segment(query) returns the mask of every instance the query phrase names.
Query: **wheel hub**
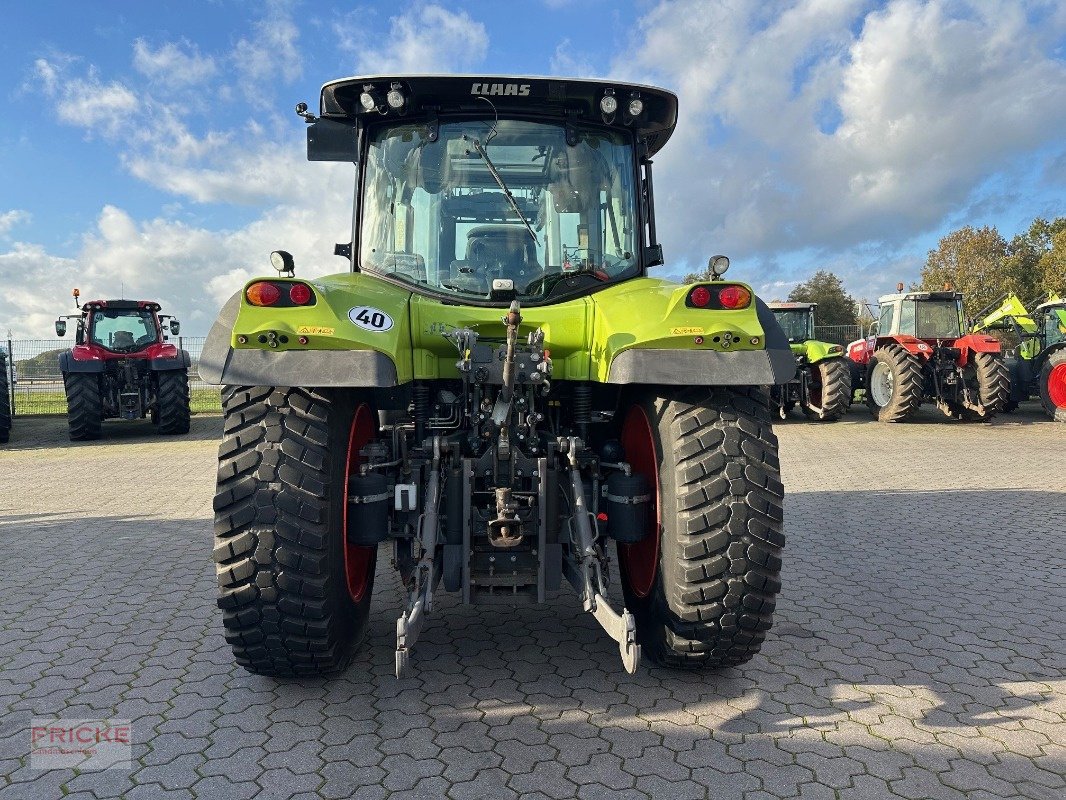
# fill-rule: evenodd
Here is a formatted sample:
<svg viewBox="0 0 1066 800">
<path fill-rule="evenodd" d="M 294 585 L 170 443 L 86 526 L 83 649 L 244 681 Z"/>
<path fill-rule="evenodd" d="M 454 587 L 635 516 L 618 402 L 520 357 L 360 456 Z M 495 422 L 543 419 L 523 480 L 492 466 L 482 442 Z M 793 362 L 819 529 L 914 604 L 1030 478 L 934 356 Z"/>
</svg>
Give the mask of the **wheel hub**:
<svg viewBox="0 0 1066 800">
<path fill-rule="evenodd" d="M 644 477 L 651 491 L 653 513 L 649 515 L 655 527 L 643 540 L 634 544 L 624 544 L 619 547 L 620 566 L 634 594 L 642 598 L 650 594 L 656 578 L 660 548 L 661 514 L 659 499 L 659 474 L 654 442 L 649 420 L 643 408 L 637 406 L 630 411 L 624 424 L 621 437 L 627 460 L 635 473 Z"/>
<path fill-rule="evenodd" d="M 1048 392 L 1050 400 L 1055 407 L 1061 409 L 1066 409 L 1066 363 L 1061 363 L 1053 367 L 1049 374 L 1048 381 Z"/>
<path fill-rule="evenodd" d="M 344 557 L 345 571 L 348 591 L 352 601 L 357 603 L 361 601 L 368 585 L 370 565 L 376 548 L 351 544 L 346 536 L 349 507 L 347 500 L 348 478 L 356 472 L 361 461 L 360 452 L 374 436 L 376 427 L 374 414 L 366 403 L 358 406 L 353 415 L 349 435 L 346 469 L 344 475 L 343 492 L 346 498 L 343 505 Z"/>
<path fill-rule="evenodd" d="M 890 366 L 883 362 L 878 362 L 873 368 L 870 380 L 870 392 L 875 403 L 880 407 L 886 406 L 891 402 L 894 391 L 894 374 Z"/>
</svg>

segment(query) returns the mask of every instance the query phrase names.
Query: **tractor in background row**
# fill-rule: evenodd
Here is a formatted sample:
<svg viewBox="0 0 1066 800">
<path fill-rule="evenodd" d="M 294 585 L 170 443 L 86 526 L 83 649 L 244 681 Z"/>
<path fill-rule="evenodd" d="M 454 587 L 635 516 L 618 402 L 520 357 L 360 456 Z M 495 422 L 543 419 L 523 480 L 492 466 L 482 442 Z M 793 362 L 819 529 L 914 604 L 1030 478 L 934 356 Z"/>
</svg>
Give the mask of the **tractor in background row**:
<svg viewBox="0 0 1066 800">
<path fill-rule="evenodd" d="M 1025 304 L 1014 293 L 1007 293 L 975 315 L 970 329 L 972 333 L 995 330 L 1010 330 L 1020 338 L 1020 345 L 1006 360 L 1011 380 L 1009 399 L 1003 411 L 1013 411 L 1021 402 L 1037 396 L 1049 417 L 1055 421 L 1066 422 L 1066 300 L 1056 294 L 1051 294 L 1040 300 Z M 1026 307 L 1034 307 L 1033 313 L 1029 312 Z"/>
<path fill-rule="evenodd" d="M 8 443 L 9 439 L 11 424 L 10 390 L 8 379 L 7 352 L 0 348 L 0 444 Z"/>
<path fill-rule="evenodd" d="M 998 339 L 985 335 L 963 333 L 962 294 L 949 289 L 937 292 L 918 291 L 904 292 L 903 284 L 898 284 L 897 293 L 879 298 L 880 317 L 869 337 L 848 344 L 848 356 L 861 372 L 867 405 L 875 417 L 881 422 L 902 422 L 912 417 L 925 401 L 933 402 L 946 416 L 967 421 L 988 421 L 1006 406 L 1010 390 L 1010 379 Z"/>
<path fill-rule="evenodd" d="M 782 419 L 798 405 L 807 418 L 822 421 L 836 421 L 846 412 L 851 402 L 852 388 L 851 371 L 842 346 L 814 340 L 814 315 L 817 304 L 808 302 L 774 302 L 768 304 L 789 340 L 790 347 L 797 360 L 797 372 L 795 378 L 787 384 L 771 387 L 771 401 L 775 404 Z"/>
<path fill-rule="evenodd" d="M 74 289 L 74 298 L 80 313 L 61 317 L 55 323 L 56 335 L 65 337 L 68 319 L 77 320 L 75 345 L 59 357 L 67 399 L 70 440 L 89 440 L 101 437 L 103 420 L 113 418 L 132 420 L 150 417 L 161 434 L 185 434 L 190 428 L 190 400 L 188 382 L 189 354 L 167 342 L 167 331 L 176 336 L 181 329 L 178 320 L 169 315 L 158 314 L 162 307 L 153 301 L 97 300 L 78 305 L 79 291 Z"/>
</svg>

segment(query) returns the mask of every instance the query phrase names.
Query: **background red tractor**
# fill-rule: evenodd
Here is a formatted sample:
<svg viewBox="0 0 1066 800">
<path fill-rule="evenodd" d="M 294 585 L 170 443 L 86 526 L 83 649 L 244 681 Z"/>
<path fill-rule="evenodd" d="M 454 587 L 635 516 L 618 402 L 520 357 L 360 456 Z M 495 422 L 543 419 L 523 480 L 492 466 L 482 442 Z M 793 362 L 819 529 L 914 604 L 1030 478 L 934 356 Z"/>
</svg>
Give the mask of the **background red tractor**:
<svg viewBox="0 0 1066 800">
<path fill-rule="evenodd" d="M 953 291 L 904 293 L 902 283 L 898 293 L 880 298 L 880 318 L 869 336 L 848 345 L 848 353 L 859 379 L 854 385 L 864 387 L 867 405 L 878 420 L 884 422 L 901 422 L 911 417 L 925 400 L 933 403 L 948 416 L 969 421 L 988 421 L 1006 405 L 1010 391 L 1010 380 L 998 340 L 987 335 L 973 334 L 963 335 L 962 294 Z"/>
<path fill-rule="evenodd" d="M 108 418 L 139 419 L 149 416 L 162 434 L 187 434 L 190 424 L 190 402 L 188 382 L 189 354 L 166 341 L 165 319 L 170 334 L 177 335 L 181 325 L 172 316 L 159 314 L 160 304 L 151 301 L 95 300 L 79 306 L 80 314 L 59 318 L 56 322 L 56 335 L 65 336 L 68 318 L 77 322 L 75 346 L 59 355 L 67 399 L 69 432 L 72 441 L 100 438 L 103 420 Z M 75 288 L 75 304 L 80 293 Z"/>
</svg>

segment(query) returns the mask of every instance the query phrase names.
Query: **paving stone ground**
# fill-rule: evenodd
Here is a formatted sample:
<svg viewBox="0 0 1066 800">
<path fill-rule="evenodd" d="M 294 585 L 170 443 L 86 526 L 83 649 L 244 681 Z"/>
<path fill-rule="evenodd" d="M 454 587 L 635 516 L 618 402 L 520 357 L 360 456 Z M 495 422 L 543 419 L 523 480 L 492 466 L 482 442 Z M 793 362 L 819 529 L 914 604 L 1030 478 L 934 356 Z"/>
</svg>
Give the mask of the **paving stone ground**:
<svg viewBox="0 0 1066 800">
<path fill-rule="evenodd" d="M 646 665 L 633 677 L 621 671 L 616 649 L 564 591 L 542 609 L 464 609 L 445 595 L 415 652 L 416 675 L 397 681 L 392 674 L 393 635 L 401 596 L 383 558 L 369 644 L 347 674 L 327 680 L 281 681 L 251 675 L 236 667 L 222 636 L 210 554 L 212 490 L 220 417 L 196 417 L 189 438 L 159 438 L 146 425 L 107 425 L 108 438 L 98 443 L 69 444 L 63 418 L 17 420 L 11 443 L 0 455 L 0 798 L 472 798 L 746 798 L 1027 798 L 1061 800 L 1066 794 L 1066 431 L 1028 407 L 989 426 L 956 424 L 931 414 L 908 426 L 879 425 L 860 408 L 833 426 L 791 421 L 778 425 L 786 487 L 787 543 L 782 601 L 764 651 L 746 666 L 714 674 L 678 673 Z M 132 768 L 81 772 L 31 769 L 29 727 L 34 717 L 131 719 L 134 731 Z"/>
</svg>

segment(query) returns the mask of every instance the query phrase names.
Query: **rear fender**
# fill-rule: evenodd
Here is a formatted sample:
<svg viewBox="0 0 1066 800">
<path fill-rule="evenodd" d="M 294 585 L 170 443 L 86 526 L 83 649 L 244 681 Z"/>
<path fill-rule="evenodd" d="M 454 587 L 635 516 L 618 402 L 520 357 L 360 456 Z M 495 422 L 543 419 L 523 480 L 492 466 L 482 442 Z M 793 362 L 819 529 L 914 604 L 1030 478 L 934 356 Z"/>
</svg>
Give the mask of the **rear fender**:
<svg viewBox="0 0 1066 800">
<path fill-rule="evenodd" d="M 805 353 L 808 363 L 815 364 L 829 358 L 838 358 L 844 356 L 844 349 L 842 345 L 829 343 L 813 340 L 809 340 L 805 342 Z"/>
<path fill-rule="evenodd" d="M 756 296 L 747 308 L 733 310 L 689 307 L 685 302 L 693 287 L 645 277 L 624 282 L 589 296 L 595 306 L 591 372 L 593 380 L 614 384 L 707 385 L 781 385 L 795 377 L 797 363 L 787 338 L 770 309 Z"/>
<path fill-rule="evenodd" d="M 847 345 L 846 352 L 847 358 L 858 365 L 863 366 L 868 363 L 873 348 L 867 344 L 874 340 L 861 339 L 852 342 Z"/>
<path fill-rule="evenodd" d="M 312 305 L 285 307 L 259 307 L 248 303 L 244 289 L 234 294 L 223 307 L 208 336 L 198 366 L 201 379 L 213 384 L 321 387 L 390 387 L 412 380 L 409 291 L 365 273 L 342 273 L 300 281 L 311 286 L 316 301 Z M 253 279 L 245 288 L 256 280 L 278 281 L 274 277 Z"/>
<path fill-rule="evenodd" d="M 1002 354 L 1001 342 L 993 337 L 981 334 L 969 334 L 956 340 L 954 345 L 960 352 L 957 364 L 960 368 L 964 367 L 969 363 L 972 353 L 987 353 Z"/>
<path fill-rule="evenodd" d="M 105 369 L 105 361 L 92 351 L 87 345 L 76 345 L 74 349 L 60 353 L 59 357 L 60 371 L 64 373 L 102 373 Z"/>
<path fill-rule="evenodd" d="M 924 360 L 928 359 L 932 354 L 932 347 L 927 343 L 915 337 L 901 334 L 901 335 L 882 337 L 877 337 L 874 349 L 891 344 L 895 344 L 904 348 L 909 354 L 920 357 Z"/>
</svg>

